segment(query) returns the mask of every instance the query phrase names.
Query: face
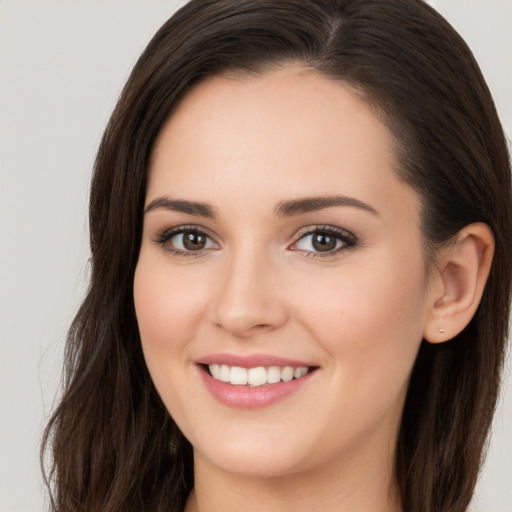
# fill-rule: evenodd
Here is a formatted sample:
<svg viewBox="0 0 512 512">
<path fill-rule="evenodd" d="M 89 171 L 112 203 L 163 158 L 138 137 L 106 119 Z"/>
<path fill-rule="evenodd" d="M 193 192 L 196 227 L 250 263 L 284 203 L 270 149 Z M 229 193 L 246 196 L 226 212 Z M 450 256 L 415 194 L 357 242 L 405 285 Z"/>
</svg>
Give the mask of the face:
<svg viewBox="0 0 512 512">
<path fill-rule="evenodd" d="M 305 69 L 290 66 L 255 78 L 211 78 L 195 87 L 183 100 L 159 135 L 150 166 L 142 244 L 134 282 L 135 305 L 146 363 L 156 387 L 172 417 L 193 446 L 196 460 L 225 471 L 255 475 L 277 476 L 341 464 L 387 461 L 391 458 L 411 368 L 421 340 L 427 316 L 428 286 L 419 222 L 419 196 L 396 177 L 390 132 L 372 111 L 349 88 Z"/>
</svg>

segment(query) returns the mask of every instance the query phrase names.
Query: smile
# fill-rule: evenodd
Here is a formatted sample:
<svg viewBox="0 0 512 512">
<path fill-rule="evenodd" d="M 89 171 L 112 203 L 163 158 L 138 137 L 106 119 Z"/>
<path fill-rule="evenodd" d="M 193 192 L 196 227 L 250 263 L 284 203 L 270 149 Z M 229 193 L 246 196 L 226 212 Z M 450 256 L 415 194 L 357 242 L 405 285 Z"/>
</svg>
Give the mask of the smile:
<svg viewBox="0 0 512 512">
<path fill-rule="evenodd" d="M 222 404 L 231 408 L 244 409 L 260 409 L 277 403 L 299 392 L 302 388 L 311 386 L 308 382 L 315 381 L 320 367 L 310 362 L 293 360 L 268 355 L 256 354 L 246 357 L 230 354 L 212 354 L 195 362 L 204 386 L 213 397 Z"/>
<path fill-rule="evenodd" d="M 305 366 L 295 367 L 287 366 L 283 367 L 275 366 L 266 367 L 262 366 L 247 368 L 236 366 L 230 366 L 226 364 L 209 364 L 208 369 L 210 374 L 215 380 L 233 385 L 243 386 L 258 387 L 281 382 L 288 382 L 292 380 L 301 378 L 309 373 L 309 368 Z"/>
</svg>

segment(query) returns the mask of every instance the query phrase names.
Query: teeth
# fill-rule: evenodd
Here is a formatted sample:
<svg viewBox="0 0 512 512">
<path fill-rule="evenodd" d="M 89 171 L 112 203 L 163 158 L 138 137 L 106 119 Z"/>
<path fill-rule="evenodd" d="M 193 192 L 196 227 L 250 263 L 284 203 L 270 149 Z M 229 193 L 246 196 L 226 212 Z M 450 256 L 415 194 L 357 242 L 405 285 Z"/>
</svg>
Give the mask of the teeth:
<svg viewBox="0 0 512 512">
<path fill-rule="evenodd" d="M 284 367 L 272 366 L 267 368 L 263 367 L 257 367 L 248 369 L 240 367 L 215 364 L 210 364 L 209 369 L 212 377 L 217 380 L 235 385 L 247 385 L 254 387 L 261 386 L 267 384 L 274 384 L 282 381 L 287 382 L 305 376 L 309 371 L 308 367 Z"/>
<path fill-rule="evenodd" d="M 267 373 L 267 383 L 271 384 L 272 383 L 276 383 L 280 382 L 281 378 L 281 370 L 279 367 L 273 366 L 268 368 Z"/>
<path fill-rule="evenodd" d="M 267 377 L 265 367 L 259 367 L 255 368 L 248 369 L 248 378 L 247 380 L 249 385 L 254 386 L 260 386 L 267 383 L 266 382 Z"/>
<path fill-rule="evenodd" d="M 247 385 L 248 373 L 247 369 L 239 367 L 231 367 L 230 376 L 229 382 L 234 385 Z"/>
<path fill-rule="evenodd" d="M 223 382 L 229 382 L 230 378 L 230 367 L 227 365 L 223 364 L 222 366 L 221 364 L 219 380 Z"/>
<path fill-rule="evenodd" d="M 209 369 L 212 376 L 217 380 L 221 380 L 221 370 L 220 365 L 216 364 L 211 364 L 210 366 L 209 364 Z"/>
<path fill-rule="evenodd" d="M 294 373 L 294 369 L 291 367 L 286 367 L 282 370 L 281 375 L 281 379 L 286 382 L 290 381 L 293 379 Z"/>
</svg>

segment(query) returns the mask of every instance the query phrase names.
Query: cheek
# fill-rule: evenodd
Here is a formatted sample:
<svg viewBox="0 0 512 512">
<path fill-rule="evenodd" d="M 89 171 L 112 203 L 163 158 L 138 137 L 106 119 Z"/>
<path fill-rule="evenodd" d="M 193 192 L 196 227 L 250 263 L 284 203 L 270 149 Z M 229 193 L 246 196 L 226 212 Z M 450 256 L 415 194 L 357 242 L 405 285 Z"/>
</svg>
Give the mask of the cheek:
<svg viewBox="0 0 512 512">
<path fill-rule="evenodd" d="M 184 383 L 190 377 L 189 372 L 194 371 L 190 349 L 199 327 L 199 320 L 203 314 L 206 292 L 198 288 L 197 283 L 191 284 L 190 276 L 185 272 L 171 272 L 167 266 L 150 257 L 145 258 L 142 253 L 134 276 L 134 300 L 137 319 L 145 361 L 153 382 L 165 405 L 175 420 L 186 425 L 194 398 L 194 389 L 183 393 Z"/>
<path fill-rule="evenodd" d="M 389 258 L 383 257 L 376 263 L 346 267 L 321 279 L 312 280 L 306 288 L 308 293 L 302 293 L 300 301 L 304 322 L 341 372 L 354 383 L 371 383 L 378 388 L 385 382 L 394 382 L 397 388 L 402 387 L 407 379 L 421 342 L 426 309 L 426 286 L 421 255 L 415 258 L 409 254 L 411 262 L 406 263 L 395 255 Z"/>
<path fill-rule="evenodd" d="M 167 265 L 141 253 L 134 280 L 134 301 L 144 357 L 151 376 L 164 401 L 170 407 L 166 390 L 173 389 L 179 381 L 179 374 L 191 359 L 190 352 L 191 341 L 195 338 L 204 311 L 206 294 L 198 285 L 201 281 L 192 282 L 186 272 L 171 272 Z"/>
<path fill-rule="evenodd" d="M 134 285 L 134 298 L 136 313 L 143 345 L 167 345 L 175 347 L 188 336 L 192 336 L 194 331 L 193 327 L 201 314 L 204 300 L 204 291 L 197 287 L 197 282 L 191 283 L 185 273 L 171 272 L 160 264 L 152 262 L 150 258 L 144 259 L 142 255 L 135 272 Z"/>
</svg>

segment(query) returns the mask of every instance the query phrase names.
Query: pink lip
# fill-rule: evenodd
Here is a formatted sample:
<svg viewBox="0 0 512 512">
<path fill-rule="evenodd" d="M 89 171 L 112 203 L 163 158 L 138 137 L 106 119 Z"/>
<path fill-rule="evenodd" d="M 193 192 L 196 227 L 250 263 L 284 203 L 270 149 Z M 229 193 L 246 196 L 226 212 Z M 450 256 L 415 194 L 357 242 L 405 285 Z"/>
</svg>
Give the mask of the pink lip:
<svg viewBox="0 0 512 512">
<path fill-rule="evenodd" d="M 256 409 L 272 405 L 284 399 L 297 391 L 310 381 L 310 378 L 317 372 L 311 372 L 300 378 L 286 382 L 282 381 L 278 383 L 254 387 L 239 385 L 234 385 L 216 380 L 205 370 L 204 365 L 213 364 L 225 364 L 247 368 L 262 366 L 288 366 L 295 367 L 314 366 L 303 362 L 266 355 L 254 355 L 242 357 L 231 354 L 212 354 L 197 361 L 199 374 L 208 391 L 221 403 L 230 407 L 242 409 Z"/>
<path fill-rule="evenodd" d="M 286 367 L 287 366 L 296 368 L 299 367 L 305 367 L 318 366 L 313 363 L 283 358 L 265 354 L 253 354 L 244 356 L 228 353 L 217 353 L 208 355 L 197 360 L 196 363 L 205 365 L 214 364 L 226 364 L 230 366 L 236 366 L 244 368 L 253 368 L 261 366 L 267 367 L 272 366 Z"/>
</svg>

